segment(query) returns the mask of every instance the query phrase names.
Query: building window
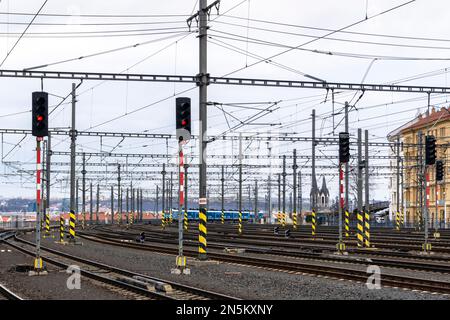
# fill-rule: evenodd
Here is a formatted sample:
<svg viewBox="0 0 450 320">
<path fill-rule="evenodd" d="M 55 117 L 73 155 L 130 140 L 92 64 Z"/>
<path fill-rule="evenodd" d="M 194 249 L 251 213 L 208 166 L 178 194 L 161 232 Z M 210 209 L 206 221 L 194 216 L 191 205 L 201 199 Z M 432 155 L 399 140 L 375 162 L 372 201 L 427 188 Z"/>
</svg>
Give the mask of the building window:
<svg viewBox="0 0 450 320">
<path fill-rule="evenodd" d="M 441 128 L 440 129 L 440 135 L 439 133 L 440 137 L 445 137 L 446 136 L 445 127 Z"/>
</svg>

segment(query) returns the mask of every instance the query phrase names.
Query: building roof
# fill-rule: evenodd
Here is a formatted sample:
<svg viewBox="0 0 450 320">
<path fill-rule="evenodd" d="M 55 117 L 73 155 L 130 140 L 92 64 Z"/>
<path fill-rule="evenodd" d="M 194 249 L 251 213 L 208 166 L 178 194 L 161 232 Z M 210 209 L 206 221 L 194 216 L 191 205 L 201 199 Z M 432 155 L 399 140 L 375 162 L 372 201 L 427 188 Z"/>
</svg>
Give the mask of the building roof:
<svg viewBox="0 0 450 320">
<path fill-rule="evenodd" d="M 416 120 L 411 124 L 400 130 L 400 133 L 404 133 L 408 131 L 415 130 L 419 129 L 428 125 L 440 122 L 449 120 L 450 118 L 450 112 L 449 108 L 445 108 L 445 107 L 442 108 L 438 111 L 436 111 L 434 107 L 433 107 L 430 114 L 427 117 L 426 113 L 425 115 L 419 114 L 419 115 Z"/>
<path fill-rule="evenodd" d="M 325 176 L 323 176 L 322 186 L 320 190 L 320 194 L 322 194 L 328 197 L 329 195 L 329 191 L 326 184 Z"/>
<path fill-rule="evenodd" d="M 314 195 L 313 194 L 317 195 L 319 190 L 318 191 L 316 176 L 314 176 L 316 175 L 312 176 L 312 180 L 311 187 L 310 196 Z"/>
</svg>

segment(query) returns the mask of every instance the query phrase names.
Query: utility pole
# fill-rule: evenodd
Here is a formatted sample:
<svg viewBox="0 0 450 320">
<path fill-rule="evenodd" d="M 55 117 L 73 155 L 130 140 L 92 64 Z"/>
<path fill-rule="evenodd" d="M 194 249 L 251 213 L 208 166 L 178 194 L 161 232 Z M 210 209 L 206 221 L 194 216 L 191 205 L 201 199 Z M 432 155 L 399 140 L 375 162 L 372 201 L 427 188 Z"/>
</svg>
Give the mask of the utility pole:
<svg viewBox="0 0 450 320">
<path fill-rule="evenodd" d="M 72 109 L 71 128 L 70 132 L 71 142 L 70 148 L 71 154 L 71 158 L 70 163 L 71 161 L 70 180 L 70 210 L 77 212 L 78 208 L 75 208 L 75 173 L 76 151 L 76 137 L 77 137 L 75 116 L 76 94 L 76 84 L 72 82 Z"/>
<path fill-rule="evenodd" d="M 283 228 L 286 222 L 286 157 L 287 156 L 283 155 L 283 170 L 282 177 L 283 175 L 283 180 L 282 193 L 283 191 L 282 199 L 283 203 L 282 204 L 282 220 Z"/>
<path fill-rule="evenodd" d="M 92 224 L 93 216 L 93 185 L 91 181 L 90 184 L 90 215 L 89 224 Z"/>
<path fill-rule="evenodd" d="M 97 184 L 97 188 L 96 203 L 96 221 L 97 225 L 99 221 L 99 215 L 100 199 L 100 186 L 101 185 Z"/>
<path fill-rule="evenodd" d="M 156 185 L 156 211 L 155 209 L 157 215 L 159 211 L 159 205 L 158 201 L 159 197 L 159 187 L 160 186 Z"/>
<path fill-rule="evenodd" d="M 250 184 L 246 187 L 248 187 L 248 211 L 251 211 L 252 209 L 251 194 L 251 188 Z"/>
<path fill-rule="evenodd" d="M 294 229 L 297 229 L 297 167 L 298 169 L 297 162 L 297 153 L 295 148 L 293 151 L 293 200 L 292 204 L 293 206 L 292 210 L 292 214 Z"/>
<path fill-rule="evenodd" d="M 400 159 L 400 166 L 401 164 L 400 173 L 400 190 L 401 200 L 400 198 L 401 207 L 400 209 L 402 213 L 402 217 L 404 217 L 403 225 L 405 228 L 405 224 L 408 224 L 408 217 L 406 216 L 406 212 L 404 198 L 404 163 L 403 159 Z M 403 152 L 403 144 L 402 142 L 401 149 Z"/>
<path fill-rule="evenodd" d="M 86 222 L 86 193 L 85 195 L 86 187 L 86 183 L 85 178 L 86 174 L 85 165 L 86 160 L 85 159 L 85 153 L 83 153 L 82 158 L 83 163 L 82 168 L 82 211 L 83 227 L 83 229 Z"/>
<path fill-rule="evenodd" d="M 365 170 L 365 202 L 365 208 L 366 208 L 365 212 L 369 214 L 370 214 L 370 206 L 369 201 L 370 203 L 369 196 L 369 147 L 368 134 L 368 130 L 365 130 L 365 158 L 364 162 Z"/>
<path fill-rule="evenodd" d="M 280 220 L 281 206 L 281 174 L 278 174 L 278 212 L 277 216 L 278 220 Z"/>
<path fill-rule="evenodd" d="M 238 234 L 242 234 L 242 135 L 240 132 L 239 137 L 239 193 L 238 212 L 239 218 L 238 225 Z"/>
<path fill-rule="evenodd" d="M 302 219 L 302 210 L 303 206 L 302 197 L 302 184 L 301 171 L 299 171 L 298 176 L 298 194 L 299 204 L 299 208 L 298 210 L 300 214 L 300 218 Z M 302 220 L 299 221 L 302 222 Z"/>
<path fill-rule="evenodd" d="M 272 174 L 272 168 L 271 165 L 269 169 L 268 182 L 268 215 L 269 221 L 270 221 L 272 213 L 272 199 L 271 194 L 272 186 L 271 182 Z M 273 148 L 269 147 L 269 142 L 267 142 L 268 146 L 268 155 L 270 160 L 271 158 L 271 153 L 272 149 Z"/>
<path fill-rule="evenodd" d="M 357 179 L 358 177 L 357 184 L 357 196 L 358 212 L 360 213 L 362 212 L 363 202 L 363 197 L 362 192 L 363 188 L 362 167 L 362 131 L 359 127 L 358 130 L 358 138 L 357 142 L 358 148 L 358 162 Z"/>
<path fill-rule="evenodd" d="M 114 224 L 114 188 L 115 187 L 111 186 L 111 224 Z"/>
<path fill-rule="evenodd" d="M 126 213 L 126 218 L 127 224 L 129 223 L 128 219 L 129 211 L 129 188 L 126 188 L 126 209 L 125 207 Z"/>
<path fill-rule="evenodd" d="M 344 183 L 345 201 L 346 210 L 348 211 L 350 210 L 349 205 L 349 162 L 345 163 Z M 344 121 L 345 125 L 344 126 L 345 132 L 349 133 L 349 123 L 348 118 L 349 110 L 349 106 L 348 102 L 345 102 L 345 106 L 344 113 L 345 113 L 344 117 Z"/>
<path fill-rule="evenodd" d="M 255 180 L 255 196 L 254 209 L 255 213 L 254 218 L 254 223 L 258 222 L 257 221 L 258 215 L 258 182 L 259 181 Z"/>
<path fill-rule="evenodd" d="M 208 11 L 207 6 L 207 0 L 199 0 L 199 9 L 198 13 L 199 29 L 199 72 L 198 76 L 199 96 L 199 119 L 200 123 L 199 142 L 199 158 L 200 162 L 199 167 L 199 210 L 203 218 L 207 216 L 207 166 L 206 162 L 207 152 L 207 143 L 206 139 L 207 125 L 207 87 L 209 83 L 209 75 L 207 69 L 207 34 L 208 26 L 207 15 Z M 199 225 L 199 260 L 207 260 L 206 243 L 207 236 L 206 227 L 206 221 L 202 221 Z"/>
<path fill-rule="evenodd" d="M 118 207 L 118 216 L 119 224 L 123 223 L 122 222 L 122 202 L 121 177 L 121 166 L 118 162 L 117 166 L 118 174 L 117 178 L 118 186 L 118 203 L 117 201 Z"/>
<path fill-rule="evenodd" d="M 172 218 L 173 204 L 173 172 L 171 172 L 170 175 L 170 198 L 169 196 L 170 202 L 170 207 L 169 209 L 171 222 L 172 222 Z"/>
<path fill-rule="evenodd" d="M 136 212 L 138 208 L 138 205 L 136 201 L 136 188 L 132 188 L 131 190 L 132 206 L 132 218 L 134 222 L 134 217 Z"/>
<path fill-rule="evenodd" d="M 364 163 L 365 167 L 364 172 L 365 170 L 365 198 L 364 227 L 364 239 L 365 247 L 369 248 L 370 246 L 370 210 L 369 187 L 369 151 L 368 134 L 368 130 L 365 130 L 365 158 Z"/>
<path fill-rule="evenodd" d="M 316 217 L 317 202 L 316 204 L 318 191 L 316 176 L 315 165 L 315 148 L 316 144 L 315 137 L 315 109 L 313 109 L 312 112 L 312 179 L 311 177 L 312 183 L 312 194 L 311 201 L 312 199 L 311 210 L 312 208 L 311 231 L 312 236 L 315 240 L 316 232 L 316 226 L 317 222 Z"/>
<path fill-rule="evenodd" d="M 75 205 L 75 209 L 76 207 L 75 212 L 77 217 L 77 221 L 78 221 L 79 205 L 79 180 L 77 177 L 76 182 L 76 192 Z"/>
<path fill-rule="evenodd" d="M 165 167 L 165 163 L 163 163 L 163 169 L 161 173 L 162 173 L 162 216 L 164 221 L 165 219 L 165 214 L 166 206 L 165 208 L 166 203 L 165 202 L 166 184 L 165 178 L 166 172 Z"/>
<path fill-rule="evenodd" d="M 224 167 L 222 164 L 221 171 L 221 223 L 224 224 L 224 202 L 225 190 L 224 181 L 225 183 L 224 174 Z"/>
<path fill-rule="evenodd" d="M 140 210 L 141 208 L 140 222 L 143 222 L 143 211 L 144 213 L 143 204 L 143 191 L 141 188 L 140 193 Z"/>
<path fill-rule="evenodd" d="M 312 161 L 312 181 L 316 181 L 315 154 L 315 145 L 316 147 L 315 138 L 315 109 L 313 109 L 312 112 Z M 314 188 L 317 188 L 317 186 L 313 186 L 313 194 L 312 199 L 311 207 L 313 212 L 315 212 L 316 208 L 316 190 L 314 190 Z"/>
<path fill-rule="evenodd" d="M 400 228 L 400 177 L 400 137 L 398 134 L 397 138 L 396 149 L 396 216 L 395 214 L 396 220 L 395 218 L 396 225 L 396 229 L 399 230 Z"/>
<path fill-rule="evenodd" d="M 416 203 L 416 218 L 417 228 L 420 232 L 424 217 L 423 207 L 424 203 L 424 192 L 425 184 L 423 172 L 423 143 L 423 136 L 422 132 L 419 132 L 418 137 L 418 165 L 417 176 L 416 201 L 418 198 L 418 206 Z M 419 209 L 420 206 L 420 211 Z"/>
<path fill-rule="evenodd" d="M 132 214 L 134 214 L 135 207 L 134 204 L 134 190 L 132 181 L 131 180 L 130 187 L 130 192 L 129 197 L 130 205 L 129 209 L 131 209 L 131 215 Z M 127 219 L 129 219 L 129 214 L 130 212 L 127 212 Z"/>
<path fill-rule="evenodd" d="M 269 173 L 268 178 L 268 184 L 267 189 L 268 187 L 267 202 L 268 203 L 267 206 L 268 206 L 267 210 L 268 214 L 268 218 L 270 219 L 272 212 L 271 192 L 271 176 Z"/>
</svg>

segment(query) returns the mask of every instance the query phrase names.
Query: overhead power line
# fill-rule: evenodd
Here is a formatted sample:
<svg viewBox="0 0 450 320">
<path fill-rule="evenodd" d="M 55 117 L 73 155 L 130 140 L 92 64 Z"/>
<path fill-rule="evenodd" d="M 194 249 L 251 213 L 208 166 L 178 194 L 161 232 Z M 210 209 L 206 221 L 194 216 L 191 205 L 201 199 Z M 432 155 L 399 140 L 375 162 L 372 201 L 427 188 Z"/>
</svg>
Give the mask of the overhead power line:
<svg viewBox="0 0 450 320">
<path fill-rule="evenodd" d="M 45 0 L 45 1 L 41 6 L 37 12 L 38 13 L 35 13 L 32 19 L 27 26 L 15 43 L 11 49 L 7 52 L 7 54 L 3 60 L 0 64 L 0 68 L 2 67 L 5 62 L 17 45 L 29 28 L 33 23 L 36 18 L 40 13 L 48 1 L 49 0 Z"/>
<path fill-rule="evenodd" d="M 133 14 L 135 15 L 130 15 L 108 14 L 78 14 L 74 15 L 72 14 L 50 13 L 45 13 L 40 16 L 55 17 L 75 17 L 98 18 L 141 18 L 164 17 L 187 17 L 187 15 L 181 14 L 167 14 L 139 15 Z M 0 12 L 0 15 L 26 16 L 30 16 L 34 15 L 33 13 L 17 12 Z"/>
<path fill-rule="evenodd" d="M 332 31 L 320 37 L 303 43 L 293 48 L 289 48 L 271 56 L 266 58 L 265 60 L 271 60 L 274 58 L 278 57 L 295 49 L 305 46 L 321 39 L 324 39 L 329 36 L 336 33 L 350 28 L 362 23 L 379 16 L 386 14 L 416 1 L 417 0 L 411 0 L 398 5 L 374 15 L 350 24 L 337 30 Z M 244 67 L 240 68 L 228 73 L 223 77 L 225 77 L 245 69 L 256 65 L 261 63 L 263 61 L 258 61 L 254 63 Z"/>
<path fill-rule="evenodd" d="M 415 40 L 425 41 L 442 42 L 450 42 L 450 39 L 439 38 L 425 37 L 416 37 L 406 36 L 387 34 L 382 34 L 362 32 L 348 31 L 343 30 L 339 31 L 335 29 L 324 28 L 308 26 L 292 24 L 278 22 L 266 20 L 258 19 L 250 19 L 243 17 L 234 16 L 228 15 L 224 15 L 222 17 L 242 20 L 263 23 L 288 27 L 298 28 L 310 30 L 331 32 L 336 31 L 337 33 L 367 36 L 378 37 L 392 38 L 396 39 Z"/>
</svg>

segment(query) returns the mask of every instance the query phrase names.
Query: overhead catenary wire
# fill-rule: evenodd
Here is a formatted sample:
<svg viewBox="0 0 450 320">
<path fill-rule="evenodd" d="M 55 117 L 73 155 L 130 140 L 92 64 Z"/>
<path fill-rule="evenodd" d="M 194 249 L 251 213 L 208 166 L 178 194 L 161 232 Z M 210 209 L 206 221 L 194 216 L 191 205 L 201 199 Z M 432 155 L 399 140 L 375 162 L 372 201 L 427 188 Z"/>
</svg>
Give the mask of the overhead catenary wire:
<svg viewBox="0 0 450 320">
<path fill-rule="evenodd" d="M 324 39 L 329 36 L 336 33 L 350 28 L 360 24 L 371 19 L 375 18 L 388 13 L 405 6 L 412 3 L 417 0 L 411 0 L 390 8 L 372 16 L 368 17 L 367 19 L 359 20 L 346 26 L 336 30 L 330 32 L 322 36 L 303 43 L 293 48 L 289 48 L 266 58 L 265 61 L 278 57 L 287 53 L 295 49 L 297 49 L 310 44 L 321 39 Z M 228 73 L 223 76 L 228 76 L 253 66 L 257 65 L 263 61 L 258 61 L 243 68 L 239 68 L 233 71 Z"/>
<path fill-rule="evenodd" d="M 330 56 L 338 56 L 350 58 L 364 59 L 375 60 L 383 60 L 426 61 L 446 61 L 450 60 L 450 57 L 422 57 L 400 56 L 390 56 L 378 54 L 377 55 L 369 54 L 346 52 L 312 49 L 307 49 L 298 47 L 255 38 L 247 38 L 243 36 L 236 34 L 231 33 L 212 29 L 211 31 L 216 33 L 229 35 L 228 36 L 214 35 L 210 35 L 213 39 L 218 38 L 242 42 L 250 42 L 255 44 L 274 47 L 285 48 L 318 54 Z"/>
<path fill-rule="evenodd" d="M 0 69 L 16 47 L 24 35 L 33 23 L 34 21 L 40 13 L 48 1 L 49 0 L 45 0 L 44 2 L 39 9 L 34 15 L 32 19 L 12 47 L 7 53 L 5 57 L 0 64 Z"/>
<path fill-rule="evenodd" d="M 69 62 L 78 61 L 84 59 L 95 57 L 106 54 L 114 53 L 120 51 L 132 48 L 141 47 L 153 43 L 166 40 L 175 37 L 179 36 L 181 34 L 185 34 L 186 32 L 181 33 L 177 32 L 176 34 L 156 39 L 149 40 L 144 42 L 137 43 L 112 49 L 102 51 L 86 55 L 59 61 L 48 63 L 42 65 L 26 68 L 23 69 L 26 71 L 34 70 L 42 68 L 61 64 Z"/>
</svg>

